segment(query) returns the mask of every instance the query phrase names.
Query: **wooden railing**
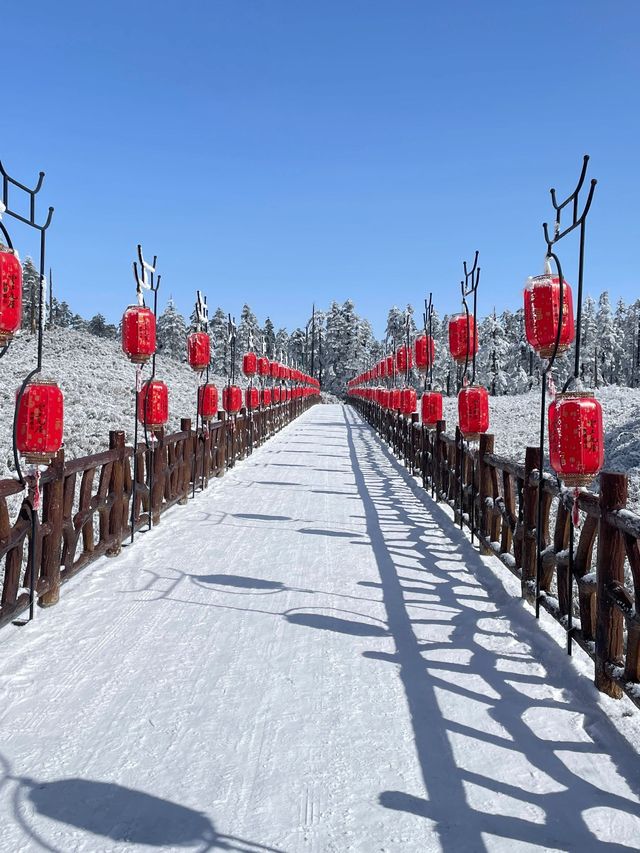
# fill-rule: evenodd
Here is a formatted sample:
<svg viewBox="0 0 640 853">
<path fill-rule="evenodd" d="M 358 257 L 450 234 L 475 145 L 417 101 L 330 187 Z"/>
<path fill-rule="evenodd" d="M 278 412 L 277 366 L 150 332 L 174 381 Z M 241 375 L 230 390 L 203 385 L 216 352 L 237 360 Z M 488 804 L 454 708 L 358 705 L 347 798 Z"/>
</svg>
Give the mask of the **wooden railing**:
<svg viewBox="0 0 640 853">
<path fill-rule="evenodd" d="M 109 449 L 97 454 L 65 461 L 63 449 L 40 478 L 42 505 L 35 518 L 35 537 L 32 537 L 32 503 L 19 483 L 11 479 L 0 481 L 0 627 L 12 621 L 27 608 L 30 598 L 28 560 L 34 548 L 36 602 L 44 607 L 57 603 L 61 584 L 102 555 L 116 556 L 130 531 L 134 467 L 137 473 L 135 508 L 135 528 L 139 530 L 158 523 L 163 512 L 177 504 L 186 504 L 194 489 L 205 489 L 212 478 L 218 477 L 313 404 L 318 398 L 307 398 L 271 406 L 249 414 L 244 410 L 235 418 L 226 418 L 224 413 L 203 432 L 193 430 L 190 419 L 182 419 L 180 431 L 169 435 L 159 433 L 152 450 L 140 445 L 137 452 L 137 464 L 133 466 L 133 448 L 126 445 L 123 431 L 112 431 L 109 435 Z M 29 490 L 34 482 L 28 479 Z"/>
<path fill-rule="evenodd" d="M 447 434 L 444 420 L 431 429 L 418 423 L 417 413 L 408 418 L 383 409 L 371 402 L 352 397 L 351 402 L 384 439 L 438 501 L 446 501 L 453 509 L 456 522 L 469 528 L 484 552 L 496 555 L 521 581 L 522 596 L 534 605 L 536 600 L 538 491 L 542 487 L 542 561 L 540 605 L 551 614 L 595 662 L 595 686 L 616 699 L 624 692 L 640 707 L 640 516 L 627 509 L 627 479 L 625 474 L 603 472 L 600 476 L 600 495 L 581 491 L 578 500 L 579 519 L 573 543 L 573 584 L 570 580 L 570 519 L 574 498 L 573 491 L 559 489 L 556 479 L 547 473 L 540 477 L 541 462 L 539 448 L 527 447 L 524 466 L 494 453 L 494 435 L 482 435 L 476 448 L 463 441 L 457 427 L 454 436 Z"/>
</svg>

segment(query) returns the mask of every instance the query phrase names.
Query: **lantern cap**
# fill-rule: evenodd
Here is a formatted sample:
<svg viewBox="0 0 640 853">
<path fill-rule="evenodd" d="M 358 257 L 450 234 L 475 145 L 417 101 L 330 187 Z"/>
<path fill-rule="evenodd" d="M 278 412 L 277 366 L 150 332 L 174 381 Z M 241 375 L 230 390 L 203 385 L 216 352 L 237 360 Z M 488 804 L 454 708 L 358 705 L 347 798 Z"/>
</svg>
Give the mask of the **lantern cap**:
<svg viewBox="0 0 640 853">
<path fill-rule="evenodd" d="M 550 271 L 534 276 L 528 277 L 525 282 L 525 289 L 530 289 L 538 285 L 549 283 L 559 283 L 559 275 L 554 272 Z M 566 278 L 563 278 L 563 285 L 568 285 Z"/>
<path fill-rule="evenodd" d="M 556 401 L 564 399 L 579 399 L 590 398 L 595 399 L 595 392 L 590 390 L 574 390 L 572 391 L 564 391 L 557 393 L 556 397 Z"/>
</svg>

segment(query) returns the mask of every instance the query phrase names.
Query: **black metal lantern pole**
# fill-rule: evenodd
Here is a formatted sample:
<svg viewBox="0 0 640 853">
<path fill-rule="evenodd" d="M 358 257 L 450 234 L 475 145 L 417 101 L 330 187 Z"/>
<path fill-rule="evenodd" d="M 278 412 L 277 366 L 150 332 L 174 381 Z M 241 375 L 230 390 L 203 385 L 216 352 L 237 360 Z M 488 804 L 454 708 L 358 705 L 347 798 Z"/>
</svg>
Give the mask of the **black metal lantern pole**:
<svg viewBox="0 0 640 853">
<path fill-rule="evenodd" d="M 17 445 L 17 417 L 20 404 L 26 388 L 32 378 L 42 371 L 44 319 L 46 284 L 45 272 L 46 250 L 46 233 L 51 223 L 54 209 L 50 206 L 44 223 L 37 223 L 36 218 L 36 197 L 43 185 L 45 173 L 40 171 L 35 188 L 30 188 L 18 181 L 9 174 L 0 160 L 0 174 L 2 178 L 2 200 L 0 204 L 0 232 L 6 241 L 8 248 L 15 252 L 10 235 L 2 220 L 4 214 L 40 233 L 38 266 L 39 276 L 38 334 L 36 367 L 30 371 L 23 381 L 16 397 L 13 421 L 13 452 L 15 468 L 20 483 L 25 489 L 27 484 L 21 467 Z M 13 623 L 22 626 L 33 620 L 35 607 L 37 527 L 37 478 L 33 486 L 33 493 L 28 493 L 25 499 L 30 517 L 30 544 L 27 570 L 29 581 L 29 615 L 26 621 L 17 621 Z M 28 197 L 28 217 L 22 214 L 12 207 L 10 196 L 14 188 Z M 9 342 L 0 351 L 0 357 L 7 353 Z"/>
<path fill-rule="evenodd" d="M 229 405 L 230 399 L 230 387 L 235 384 L 237 327 L 235 319 L 229 312 L 228 319 L 228 341 L 230 361 L 229 367 L 227 391 L 227 405 Z M 236 415 L 234 411 L 231 414 L 231 445 L 230 468 L 235 464 L 235 439 Z"/>
<path fill-rule="evenodd" d="M 462 374 L 462 387 L 466 387 L 466 383 L 473 385 L 476 377 L 477 309 L 477 294 L 480 278 L 479 253 L 476 249 L 472 266 L 470 270 L 466 261 L 463 262 L 464 278 L 461 282 L 462 303 L 465 311 L 467 336 L 464 368 Z M 464 436 L 460 430 L 460 441 L 461 445 L 460 462 L 460 527 L 463 528 L 464 484 L 464 449 L 465 441 Z M 471 457 L 471 499 L 469 516 L 471 541 L 473 544 L 474 538 L 475 471 L 475 462 Z M 473 326 L 472 370 L 470 381 L 468 377 L 469 359 L 469 351 L 471 347 L 471 333 L 470 312 L 467 298 L 473 295 L 473 306 L 472 310 Z M 467 441 L 467 451 L 469 451 L 469 442 Z"/>
<path fill-rule="evenodd" d="M 410 376 L 410 322 L 411 316 L 409 311 L 407 308 L 405 319 L 405 387 L 409 388 Z"/>
<path fill-rule="evenodd" d="M 575 190 L 558 204 L 555 188 L 550 189 L 551 202 L 555 213 L 553 236 L 549 236 L 548 224 L 543 222 L 543 232 L 546 245 L 545 263 L 550 267 L 552 261 L 555 266 L 559 282 L 559 304 L 557 332 L 553 351 L 546 365 L 541 370 L 540 436 L 539 445 L 540 464 L 536 532 L 536 542 L 537 548 L 535 612 L 539 619 L 541 595 L 542 561 L 542 506 L 543 500 L 546 399 L 547 381 L 552 378 L 552 371 L 559 347 L 562 331 L 564 300 L 564 279 L 561 263 L 555 249 L 556 244 L 573 231 L 579 228 L 579 251 L 574 372 L 568 378 L 563 388 L 565 392 L 571 383 L 578 381 L 580 362 L 581 326 L 586 226 L 586 220 L 593 198 L 597 181 L 591 180 L 583 211 L 579 212 L 579 197 L 586 178 L 589 156 L 585 154 L 580 175 Z M 568 612 L 567 617 L 567 652 L 571 655 L 573 634 L 573 600 L 574 524 L 572 511 L 569 518 L 569 561 L 567 581 Z M 560 227 L 562 214 L 566 207 L 570 212 L 570 224 L 564 228 Z"/>
<path fill-rule="evenodd" d="M 38 265 L 40 286 L 39 291 L 39 306 L 37 368 L 25 381 L 25 387 L 31 377 L 41 371 L 42 363 L 42 340 L 41 329 L 44 317 L 44 294 L 46 287 L 45 271 L 46 249 L 46 233 L 51 223 L 54 209 L 50 206 L 45 221 L 41 224 L 36 221 L 36 197 L 42 188 L 45 172 L 40 172 L 35 188 L 30 188 L 18 181 L 9 174 L 0 160 L 0 174 L 2 178 L 2 198 L 0 202 L 0 231 L 9 249 L 15 253 L 15 249 L 8 230 L 1 219 L 4 214 L 39 232 L 40 236 Z M 27 195 L 29 215 L 25 216 L 11 206 L 13 188 Z M 0 351 L 0 358 L 6 353 L 10 345 L 8 342 Z M 20 482 L 25 483 L 21 477 Z"/>
<path fill-rule="evenodd" d="M 433 316 L 434 312 L 433 299 L 433 295 L 430 291 L 428 301 L 425 298 L 425 310 L 423 314 L 424 333 L 427 339 L 427 355 L 429 364 L 428 369 L 425 371 L 423 393 L 427 391 L 433 391 L 433 366 L 435 349 L 432 354 L 433 330 Z M 433 434 L 430 438 L 430 443 L 432 462 L 435 462 L 436 443 L 434 430 L 429 430 Z M 432 465 L 431 488 L 431 493 L 432 499 L 435 499 L 435 479 L 433 475 L 433 463 Z M 426 460 L 423 460 L 423 465 L 426 471 Z M 424 434 L 424 423 L 422 427 Z"/>
<path fill-rule="evenodd" d="M 252 392 L 254 385 L 254 377 L 252 374 L 249 379 L 249 389 L 248 398 L 249 406 L 247 406 L 249 419 L 249 451 L 251 455 L 253 453 L 254 435 L 254 422 Z M 253 330 L 249 327 L 248 340 L 248 348 L 249 352 L 253 352 L 254 350 Z"/>
<path fill-rule="evenodd" d="M 156 278 L 157 256 L 154 256 L 152 264 L 144 260 L 141 243 L 137 247 L 138 260 L 132 264 L 139 306 L 145 306 L 144 291 L 149 290 L 153 295 L 153 311 L 154 317 L 157 321 L 157 295 L 161 279 L 159 274 Z M 135 534 L 138 469 L 138 451 L 139 438 L 138 415 L 138 395 L 142 388 L 142 366 L 138 365 L 136 369 L 136 382 L 134 400 L 134 434 L 132 500 L 130 523 L 131 529 L 130 540 L 133 544 Z M 151 381 L 155 378 L 156 362 L 156 350 L 152 356 L 152 372 L 146 386 L 143 410 L 143 425 L 146 449 L 149 453 L 148 460 L 149 471 L 146 479 L 148 487 L 148 530 L 152 525 L 153 459 L 153 449 L 149 450 L 149 444 L 147 420 L 147 404 Z"/>
<path fill-rule="evenodd" d="M 200 380 L 200 374 L 198 377 L 196 419 L 196 442 L 201 444 L 202 466 L 201 487 L 204 491 L 205 477 L 204 473 L 205 467 L 205 441 L 207 428 L 202 411 L 202 403 L 208 386 L 211 361 L 211 354 L 204 372 L 204 383 L 201 391 Z M 195 331 L 209 333 L 209 323 L 207 298 L 197 289 L 195 307 Z M 192 492 L 192 497 L 195 497 L 197 470 L 197 457 L 194 455 L 194 466 Z"/>
</svg>

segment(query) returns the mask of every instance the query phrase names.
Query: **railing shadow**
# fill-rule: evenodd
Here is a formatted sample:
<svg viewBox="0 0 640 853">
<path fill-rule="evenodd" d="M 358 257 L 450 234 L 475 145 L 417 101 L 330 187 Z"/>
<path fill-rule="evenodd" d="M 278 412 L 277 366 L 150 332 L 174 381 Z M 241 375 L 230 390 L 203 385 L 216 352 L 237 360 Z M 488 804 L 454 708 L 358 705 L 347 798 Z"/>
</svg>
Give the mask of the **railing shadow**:
<svg viewBox="0 0 640 853">
<path fill-rule="evenodd" d="M 418 487 L 371 430 L 351 412 L 344 414 L 354 475 L 367 518 L 366 526 L 380 575 L 389 631 L 397 646 L 394 656 L 371 651 L 365 656 L 386 661 L 399 668 L 413 727 L 416 748 L 427 795 L 424 799 L 398 791 L 381 792 L 380 803 L 430 820 L 444 851 L 487 850 L 488 839 L 507 839 L 545 848 L 635 850 L 638 836 L 603 827 L 640 827 L 640 789 L 635 758 L 596 704 L 596 691 L 571 669 L 552 640 L 529 631 L 528 618 L 518 601 L 509 597 L 493 578 L 479 556 L 438 505 L 419 492 Z M 604 789 L 598 767 L 625 795 Z M 534 657 L 533 648 L 544 649 L 546 668 Z M 615 768 L 606 774 L 607 755 L 614 755 Z M 415 585 L 428 572 L 428 587 Z M 566 740 L 555 741 L 558 730 L 566 733 Z M 407 588 L 407 570 L 416 574 Z"/>
</svg>

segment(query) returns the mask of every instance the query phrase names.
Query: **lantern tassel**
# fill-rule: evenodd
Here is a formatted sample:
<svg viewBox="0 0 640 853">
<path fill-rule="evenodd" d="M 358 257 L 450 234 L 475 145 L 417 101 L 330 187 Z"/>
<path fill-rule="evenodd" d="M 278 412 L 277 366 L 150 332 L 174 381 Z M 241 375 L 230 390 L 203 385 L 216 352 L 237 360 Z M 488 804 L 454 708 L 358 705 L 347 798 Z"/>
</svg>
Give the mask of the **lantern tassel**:
<svg viewBox="0 0 640 853">
<path fill-rule="evenodd" d="M 580 518 L 579 513 L 579 506 L 580 488 L 576 487 L 574 491 L 573 497 L 572 516 L 572 521 L 574 528 L 578 526 Z"/>
<path fill-rule="evenodd" d="M 41 502 L 41 493 L 39 484 L 41 475 L 39 468 L 35 468 L 33 472 L 34 483 L 32 488 L 31 501 L 33 509 L 37 512 L 40 508 Z"/>
<path fill-rule="evenodd" d="M 555 400 L 557 393 L 557 389 L 550 371 L 547 375 L 547 388 L 551 401 Z"/>
</svg>

